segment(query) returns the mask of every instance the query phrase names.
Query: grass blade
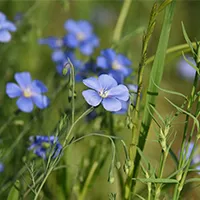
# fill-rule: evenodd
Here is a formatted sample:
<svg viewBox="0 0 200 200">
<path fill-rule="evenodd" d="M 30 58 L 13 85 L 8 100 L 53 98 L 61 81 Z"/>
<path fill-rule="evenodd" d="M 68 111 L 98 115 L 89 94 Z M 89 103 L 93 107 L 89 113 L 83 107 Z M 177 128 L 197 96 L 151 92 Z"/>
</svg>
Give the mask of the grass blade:
<svg viewBox="0 0 200 200">
<path fill-rule="evenodd" d="M 144 147 L 148 133 L 152 119 L 152 115 L 149 111 L 150 107 L 149 108 L 150 105 L 155 106 L 156 97 L 158 94 L 158 89 L 155 85 L 159 86 L 161 81 L 164 69 L 164 63 L 167 49 L 170 32 L 173 17 L 175 8 L 176 0 L 174 0 L 166 9 L 163 24 L 158 46 L 150 75 L 148 91 L 147 90 L 147 95 L 145 107 L 140 134 L 138 147 L 143 151 Z M 136 161 L 135 159 L 136 165 L 136 167 L 134 171 L 134 177 L 137 177 L 135 176 L 138 172 L 138 169 L 140 160 L 140 156 L 137 152 Z"/>
</svg>

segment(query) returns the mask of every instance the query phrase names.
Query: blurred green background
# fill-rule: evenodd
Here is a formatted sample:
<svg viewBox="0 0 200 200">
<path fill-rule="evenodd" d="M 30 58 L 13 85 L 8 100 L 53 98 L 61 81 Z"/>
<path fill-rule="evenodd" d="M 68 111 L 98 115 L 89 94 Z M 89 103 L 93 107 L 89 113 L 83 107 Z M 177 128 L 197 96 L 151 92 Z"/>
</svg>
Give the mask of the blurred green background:
<svg viewBox="0 0 200 200">
<path fill-rule="evenodd" d="M 111 47 L 113 32 L 123 1 L 118 0 L 90 1 L 81 0 L 79 1 L 67 1 L 62 0 L 58 1 L 40 0 L 34 1 L 6 0 L 0 2 L 0 11 L 6 14 L 9 20 L 14 21 L 14 18 L 17 13 L 22 13 L 22 20 L 17 22 L 18 30 L 13 35 L 12 41 L 7 44 L 0 44 L 0 126 L 6 122 L 7 120 L 17 108 L 14 100 L 7 97 L 5 93 L 5 86 L 8 81 L 13 81 L 14 73 L 22 71 L 29 71 L 34 79 L 42 80 L 49 88 L 48 96 L 52 94 L 64 80 L 55 73 L 55 65 L 51 59 L 51 50 L 46 46 L 38 45 L 38 39 L 50 36 L 55 36 L 62 37 L 66 32 L 63 26 L 67 19 L 81 20 L 80 19 L 88 20 L 94 27 L 94 31 L 100 39 L 100 47 L 96 49 L 94 56 L 99 55 L 101 49 L 107 48 Z M 4 183 L 12 180 L 17 172 L 18 173 L 24 164 L 23 159 L 27 153 L 28 141 L 28 136 L 41 134 L 48 135 L 52 133 L 62 113 L 70 108 L 68 101 L 68 91 L 63 90 L 52 103 L 50 107 L 44 111 L 35 113 L 40 120 L 33 121 L 33 114 L 25 114 L 21 113 L 2 134 L 0 140 L 0 144 L 3 156 L 15 141 L 20 132 L 31 122 L 31 127 L 9 155 L 4 161 L 5 168 L 4 172 L 0 174 L 0 182 Z M 117 51 L 126 55 L 132 60 L 135 78 L 129 81 L 129 83 L 137 83 L 137 71 L 141 53 L 142 37 L 142 31 L 147 27 L 150 11 L 153 5 L 154 1 L 133 0 L 123 31 L 122 37 L 138 29 L 138 33 L 118 47 Z M 199 1 L 185 1 L 177 1 L 176 9 L 169 42 L 169 47 L 185 43 L 181 27 L 181 21 L 183 21 L 188 34 L 192 41 L 200 39 L 199 13 L 200 5 Z M 97 146 L 103 143 L 101 138 L 90 138 L 69 147 L 64 157 L 65 165 L 67 162 L 68 179 L 68 183 L 67 187 L 76 190 L 73 186 L 80 178 L 79 173 L 83 156 L 87 167 L 87 158 L 89 151 L 89 147 Z M 180 59 L 180 55 L 168 55 L 161 87 L 171 90 L 183 93 L 187 95 L 192 87 L 192 83 L 179 77 L 177 70 L 177 63 Z M 119 185 L 116 178 L 115 184 L 111 184 L 107 182 L 107 177 L 111 156 L 109 154 L 104 166 L 92 184 L 88 192 L 86 199 L 108 199 L 108 193 L 118 193 L 119 189 Z M 146 144 L 145 153 L 155 167 L 159 164 L 158 162 L 160 150 L 159 145 L 154 141 L 156 137 L 155 131 L 156 127 L 152 126 L 148 140 Z M 164 99 L 164 95 L 178 105 L 182 104 L 182 99 L 161 92 L 157 100 L 157 109 L 164 118 L 176 110 Z M 50 194 L 49 199 L 67 199 L 76 197 L 64 197 L 59 188 L 63 181 L 60 183 L 59 175 L 50 175 L 46 189 Z M 125 128 L 125 116 L 115 116 L 115 123 L 118 124 L 117 134 L 125 140 L 128 145 L 131 135 L 131 131 Z M 163 15 L 160 14 L 153 37 L 151 41 L 148 53 L 148 57 L 154 55 L 159 38 Z M 101 129 L 98 119 L 94 123 L 82 121 L 75 134 L 86 134 L 92 131 Z M 177 133 L 173 148 L 176 153 L 180 147 L 180 142 L 183 126 L 184 119 L 182 115 L 174 124 L 174 132 Z M 77 87 L 77 113 L 83 112 L 86 108 L 81 93 L 83 88 L 80 82 Z M 193 185 L 184 194 L 184 199 L 200 199 L 199 189 Z M 174 170 L 175 167 L 170 158 L 166 170 L 166 174 Z M 145 84 L 147 84 L 151 65 L 147 65 L 145 72 Z M 119 147 L 118 152 L 120 160 L 123 161 L 122 147 Z M 3 200 L 7 194 L 8 188 L 1 195 Z M 112 147 L 108 145 L 109 153 Z M 32 199 L 31 195 L 26 199 Z"/>
</svg>

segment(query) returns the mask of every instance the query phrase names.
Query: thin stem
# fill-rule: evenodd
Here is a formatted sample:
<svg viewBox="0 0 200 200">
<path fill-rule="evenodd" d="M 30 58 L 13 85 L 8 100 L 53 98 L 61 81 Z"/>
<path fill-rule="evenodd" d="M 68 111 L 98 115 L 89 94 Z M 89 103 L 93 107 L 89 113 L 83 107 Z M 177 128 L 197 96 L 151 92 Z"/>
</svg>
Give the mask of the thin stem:
<svg viewBox="0 0 200 200">
<path fill-rule="evenodd" d="M 37 200 L 42 189 L 46 181 L 52 170 L 53 169 L 51 169 L 47 171 L 47 173 L 44 178 L 35 196 L 34 200 Z"/>
<path fill-rule="evenodd" d="M 98 162 L 94 162 L 91 168 L 86 180 L 81 193 L 79 197 L 78 196 L 78 200 L 84 200 L 88 190 L 89 186 L 90 183 L 96 170 L 98 166 Z"/>
<path fill-rule="evenodd" d="M 124 0 L 124 3 L 122 9 L 121 9 L 119 17 L 116 25 L 114 31 L 113 38 L 113 42 L 115 43 L 119 41 L 121 37 L 122 31 L 124 24 L 125 21 L 128 14 L 128 10 L 129 11 L 132 0 Z"/>
<path fill-rule="evenodd" d="M 177 45 L 172 47 L 168 49 L 167 48 L 166 54 L 175 53 L 173 52 L 181 51 L 188 52 L 190 51 L 189 46 L 187 43 L 185 44 Z M 147 59 L 146 63 L 147 65 L 153 62 L 155 57 L 155 55 L 151 56 L 151 57 Z M 192 43 L 193 47 L 196 47 L 196 42 L 194 42 Z"/>
<path fill-rule="evenodd" d="M 71 61 L 70 60 L 69 58 L 68 61 L 70 65 L 70 70 L 71 68 L 70 73 L 70 88 L 72 85 L 72 124 L 74 123 L 75 109 L 75 97 L 74 99 L 75 91 L 75 74 L 74 67 Z M 66 66 L 68 64 L 67 62 Z"/>
<path fill-rule="evenodd" d="M 180 183 L 176 185 L 174 193 L 173 200 L 178 200 L 184 184 L 187 174 L 193 158 L 193 156 L 195 152 L 196 147 L 198 144 L 199 137 L 196 138 L 198 139 L 196 139 L 191 153 L 189 158 L 187 162 L 188 162 L 186 168 L 184 169 L 184 173 L 183 175 Z M 199 132 L 198 134 L 200 134 Z"/>
<path fill-rule="evenodd" d="M 130 158 L 132 162 L 132 164 L 125 186 L 125 199 L 129 199 L 131 194 L 131 190 L 133 189 L 133 184 L 132 177 L 134 169 L 134 165 L 133 165 L 135 157 L 136 151 L 135 145 L 137 145 L 138 139 L 138 134 L 137 136 L 138 130 L 139 117 L 140 101 L 140 97 L 143 85 L 143 79 L 144 69 L 146 65 L 147 53 L 148 45 L 153 32 L 155 27 L 155 22 L 157 14 L 156 12 L 157 6 L 157 4 L 154 4 L 153 8 L 152 8 L 149 22 L 146 34 L 144 36 L 143 40 L 142 53 L 141 60 L 139 64 L 138 83 L 138 87 L 136 101 L 135 109 L 134 109 L 132 117 L 133 126 L 132 131 L 132 141 L 129 150 Z"/>
<path fill-rule="evenodd" d="M 158 178 L 162 178 L 165 165 L 168 154 L 168 151 L 163 151 L 161 155 L 161 161 L 159 171 Z M 161 189 L 162 184 L 156 184 L 155 195 L 155 200 L 159 200 L 160 199 L 160 195 Z"/>
<path fill-rule="evenodd" d="M 93 111 L 94 107 L 91 107 L 83 113 L 72 125 L 67 135 L 63 144 L 63 149 L 66 148 L 67 143 L 69 138 L 71 134 L 73 129 L 75 126 L 80 120 L 91 112 Z"/>
<path fill-rule="evenodd" d="M 184 164 L 185 159 L 186 161 L 186 154 L 188 150 L 189 144 L 189 143 L 191 140 L 193 134 L 195 123 L 193 123 L 192 131 L 191 131 L 188 142 L 187 147 L 186 145 L 187 139 L 186 141 L 187 132 L 189 121 L 189 115 L 187 115 L 186 118 L 186 123 L 184 129 L 184 134 L 183 134 L 181 147 L 180 160 L 178 168 L 179 170 Z M 177 184 L 176 185 L 174 192 L 173 200 L 175 200 L 179 197 L 182 190 L 183 185 L 185 181 L 186 176 L 188 172 L 189 167 L 192 160 L 192 156 L 194 152 L 194 150 L 197 144 L 196 144 L 199 138 L 197 138 L 189 158 L 188 164 L 184 173 L 182 171 L 180 175 L 179 173 L 179 178 L 181 182 Z M 194 78 L 192 90 L 190 95 L 187 107 L 188 112 L 189 111 L 191 111 L 194 100 L 195 94 L 197 90 L 199 76 L 197 72 L 195 74 L 195 78 Z M 198 115 L 198 110 L 199 102 L 198 102 L 196 107 L 196 111 L 195 115 Z M 200 67 L 200 63 L 198 63 L 197 66 L 198 70 Z M 185 148 L 186 146 L 187 150 L 185 150 Z M 196 58 L 196 62 L 197 64 L 197 60 Z M 181 174 L 183 173 L 183 175 Z"/>
</svg>

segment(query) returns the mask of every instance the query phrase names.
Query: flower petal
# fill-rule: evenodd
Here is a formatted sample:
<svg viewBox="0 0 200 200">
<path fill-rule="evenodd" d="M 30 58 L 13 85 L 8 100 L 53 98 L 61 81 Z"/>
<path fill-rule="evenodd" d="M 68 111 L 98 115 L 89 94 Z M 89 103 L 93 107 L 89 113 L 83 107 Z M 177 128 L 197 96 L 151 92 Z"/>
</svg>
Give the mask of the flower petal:
<svg viewBox="0 0 200 200">
<path fill-rule="evenodd" d="M 11 39 L 11 34 L 6 30 L 0 30 L 0 42 L 9 42 Z"/>
<path fill-rule="evenodd" d="M 110 64 L 105 57 L 101 56 L 98 56 L 97 59 L 97 65 L 99 68 L 106 69 L 110 68 L 112 66 Z"/>
<path fill-rule="evenodd" d="M 112 88 L 112 87 L 116 87 L 118 85 L 117 82 L 113 77 L 106 74 L 101 74 L 103 75 L 100 75 L 98 79 L 100 84 L 102 88 L 103 89 L 108 90 Z"/>
<path fill-rule="evenodd" d="M 86 85 L 86 86 L 95 90 L 99 92 L 102 88 L 100 84 L 99 83 L 98 79 L 94 77 L 91 77 L 83 80 L 84 85 Z"/>
<path fill-rule="evenodd" d="M 110 73 L 108 75 L 112 76 L 117 82 L 119 84 L 123 84 L 124 82 L 124 74 L 119 72 L 120 71 L 112 70 L 108 72 Z"/>
<path fill-rule="evenodd" d="M 88 40 L 91 44 L 93 44 L 94 47 L 98 47 L 99 45 L 99 40 L 97 36 L 93 34 L 93 36 L 92 34 Z"/>
<path fill-rule="evenodd" d="M 118 111 L 113 113 L 117 114 L 125 114 L 128 110 L 128 108 L 130 101 L 121 101 L 122 108 Z"/>
<path fill-rule="evenodd" d="M 126 66 L 130 66 L 132 63 L 128 58 L 121 54 L 118 54 L 117 57 L 117 61 L 122 65 Z"/>
<path fill-rule="evenodd" d="M 76 35 L 72 33 L 68 33 L 64 38 L 64 41 L 67 46 L 71 48 L 75 48 L 79 45 L 79 41 L 77 39 Z"/>
<path fill-rule="evenodd" d="M 56 65 L 56 70 L 60 75 L 64 75 L 63 74 L 64 65 L 63 64 L 60 64 Z"/>
<path fill-rule="evenodd" d="M 34 80 L 31 85 L 32 92 L 35 93 L 44 93 L 48 91 L 47 87 L 43 84 L 45 83 L 42 83 L 42 82 L 38 80 Z"/>
<path fill-rule="evenodd" d="M 82 54 L 83 52 L 83 54 L 88 56 L 92 54 L 93 52 L 93 45 L 90 43 L 84 43 L 80 45 L 80 50 Z"/>
<path fill-rule="evenodd" d="M 136 93 L 138 89 L 138 86 L 133 84 L 127 84 L 128 89 L 132 92 L 135 92 Z"/>
<path fill-rule="evenodd" d="M 24 89 L 30 86 L 31 84 L 31 76 L 29 72 L 23 72 L 19 73 L 16 73 L 15 75 L 15 79 L 21 88 Z"/>
<path fill-rule="evenodd" d="M 31 112 L 33 109 L 33 103 L 31 98 L 26 98 L 22 96 L 17 100 L 17 102 L 16 103 L 19 109 L 24 112 Z"/>
<path fill-rule="evenodd" d="M 82 92 L 82 94 L 88 104 L 92 106 L 98 106 L 102 100 L 102 99 L 96 91 L 92 90 L 86 90 Z"/>
<path fill-rule="evenodd" d="M 102 104 L 104 108 L 108 111 L 114 111 L 112 112 L 117 111 L 121 110 L 122 106 L 121 102 L 118 100 L 114 98 L 105 98 L 104 100 L 103 98 Z"/>
<path fill-rule="evenodd" d="M 65 54 L 62 50 L 57 50 L 53 52 L 52 55 L 52 60 L 55 62 L 62 62 L 66 59 Z"/>
<path fill-rule="evenodd" d="M 117 86 L 112 88 L 108 91 L 108 98 L 110 97 L 114 97 L 118 99 L 123 101 L 127 101 L 129 98 L 129 93 L 128 88 L 124 85 L 121 84 Z"/>
<path fill-rule="evenodd" d="M 6 17 L 4 13 L 0 12 L 0 22 L 2 22 L 6 20 Z"/>
<path fill-rule="evenodd" d="M 108 61 L 108 62 L 112 62 L 111 63 L 115 60 L 116 54 L 116 52 L 112 49 L 106 49 L 101 51 L 101 55 L 105 57 Z"/>
<path fill-rule="evenodd" d="M 22 92 L 22 91 L 18 85 L 14 83 L 7 83 L 6 88 L 6 93 L 10 98 L 14 98 L 20 96 L 21 96 Z"/>
<path fill-rule="evenodd" d="M 66 21 L 64 25 L 64 28 L 69 32 L 76 33 L 80 32 L 80 28 L 78 27 L 77 22 L 71 19 L 70 19 Z"/>
<path fill-rule="evenodd" d="M 1 25 L 3 30 L 4 29 L 5 29 L 9 31 L 15 32 L 17 29 L 14 23 L 10 22 L 11 21 L 7 21 L 5 22 Z"/>
<path fill-rule="evenodd" d="M 49 100 L 45 95 L 34 95 L 36 96 L 32 96 L 32 99 L 34 103 L 35 103 L 38 108 L 42 109 L 46 108 L 49 104 L 50 101 Z"/>
<path fill-rule="evenodd" d="M 77 24 L 81 31 L 82 32 L 87 33 L 85 34 L 90 35 L 91 34 L 93 30 L 91 25 L 88 21 L 82 20 L 81 20 L 77 22 Z"/>
<path fill-rule="evenodd" d="M 43 44 L 41 45 L 45 44 L 49 46 L 50 48 L 54 49 L 61 48 L 63 45 L 63 40 L 61 38 L 53 37 L 49 37 L 47 38 L 42 38 L 38 40 L 39 44 Z"/>
</svg>

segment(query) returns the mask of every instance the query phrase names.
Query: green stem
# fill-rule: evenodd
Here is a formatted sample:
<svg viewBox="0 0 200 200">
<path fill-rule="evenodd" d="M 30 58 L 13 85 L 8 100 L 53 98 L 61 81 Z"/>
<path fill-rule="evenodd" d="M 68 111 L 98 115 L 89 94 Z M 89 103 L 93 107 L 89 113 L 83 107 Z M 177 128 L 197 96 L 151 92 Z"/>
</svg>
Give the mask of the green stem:
<svg viewBox="0 0 200 200">
<path fill-rule="evenodd" d="M 71 79 L 70 82 L 70 88 L 72 85 L 72 125 L 74 123 L 75 109 L 75 97 L 74 99 L 75 91 L 75 74 L 74 67 L 70 60 L 68 59 L 69 64 L 70 62 L 70 70 L 71 68 L 70 73 L 71 73 L 70 78 Z"/>
<path fill-rule="evenodd" d="M 162 178 L 165 165 L 168 154 L 168 153 L 167 151 L 163 151 L 161 155 L 161 161 L 159 171 L 158 178 Z M 159 200 L 160 199 L 160 195 L 161 189 L 162 184 L 156 184 L 155 193 L 155 200 Z"/>
<path fill-rule="evenodd" d="M 180 196 L 180 194 L 183 188 L 187 174 L 193 158 L 193 156 L 195 152 L 195 150 L 198 144 L 199 137 L 196 138 L 198 139 L 196 139 L 191 153 L 189 159 L 188 159 L 186 168 L 184 169 L 184 173 L 182 177 L 181 176 L 181 180 L 180 183 L 177 184 L 175 188 L 173 199 L 174 200 L 178 200 Z M 198 134 L 200 134 L 199 132 Z"/>
<path fill-rule="evenodd" d="M 47 171 L 47 173 L 44 178 L 36 194 L 34 198 L 34 200 L 37 200 L 42 189 L 46 181 L 52 170 L 51 169 Z"/>
<path fill-rule="evenodd" d="M 188 44 L 187 43 L 185 44 L 177 45 L 172 47 L 168 49 L 167 48 L 166 55 L 172 53 L 179 51 L 189 52 L 191 51 Z M 151 57 L 147 59 L 146 63 L 147 65 L 153 62 L 155 57 L 155 55 L 151 56 Z M 192 45 L 194 47 L 196 47 L 196 42 L 193 42 Z"/>
<path fill-rule="evenodd" d="M 185 118 L 186 123 L 184 127 L 184 133 L 182 138 L 181 149 L 180 157 L 179 162 L 178 169 L 182 168 L 182 167 L 184 164 L 184 160 L 186 160 L 186 155 L 185 151 L 188 152 L 184 149 L 187 148 L 188 151 L 188 149 L 189 141 L 188 143 L 186 148 L 186 145 L 187 139 L 186 141 L 187 136 L 187 132 L 189 120 L 189 115 L 186 115 L 186 120 Z M 198 82 L 199 76 L 197 72 L 196 72 L 193 84 L 192 90 L 190 95 L 188 104 L 187 106 L 187 110 L 190 111 L 192 107 L 195 94 L 195 93 L 197 89 Z M 177 198 L 177 194 L 179 197 L 180 193 L 181 192 L 178 192 L 180 183 L 179 183 L 177 184 L 176 184 L 174 192 L 174 200 Z M 189 140 L 190 141 L 192 137 L 193 131 L 192 131 L 190 135 Z M 179 174 L 181 182 L 182 182 L 183 176 L 182 178 L 182 174 Z M 197 66 L 199 69 L 200 65 L 200 64 L 198 64 Z M 197 107 L 196 111 L 198 109 Z M 198 108 L 198 103 L 197 106 Z M 180 173 L 182 173 L 181 171 Z"/>
<path fill-rule="evenodd" d="M 132 177 L 134 169 L 134 165 L 133 165 L 136 153 L 136 149 L 135 145 L 137 145 L 138 141 L 138 135 L 137 137 L 138 130 L 139 116 L 140 102 L 140 98 L 143 85 L 143 79 L 144 69 L 146 65 L 147 54 L 147 50 L 149 42 L 155 27 L 155 23 L 156 17 L 158 13 L 156 13 L 157 5 L 158 4 L 154 4 L 153 8 L 152 8 L 149 22 L 146 34 L 144 35 L 142 51 L 142 55 L 141 60 L 139 64 L 138 86 L 135 109 L 134 108 L 132 119 L 133 124 L 132 133 L 132 139 L 131 144 L 129 150 L 130 157 L 132 164 L 128 177 L 126 181 L 125 188 L 125 199 L 130 199 L 131 192 L 133 188 L 133 184 Z"/>
<path fill-rule="evenodd" d="M 72 125 L 67 135 L 63 144 L 63 149 L 65 149 L 67 145 L 68 140 L 71 134 L 73 129 L 78 122 L 83 118 L 89 114 L 89 113 L 93 111 L 93 109 L 95 108 L 91 107 L 83 113 Z"/>
<path fill-rule="evenodd" d="M 96 170 L 98 166 L 98 162 L 94 162 L 91 168 L 86 180 L 81 193 L 79 197 L 78 196 L 78 200 L 84 200 L 88 190 L 89 186 L 90 183 Z"/>
<path fill-rule="evenodd" d="M 124 24 L 125 21 L 128 14 L 128 10 L 129 11 L 132 0 L 124 0 L 124 3 L 122 9 L 121 9 L 119 17 L 116 25 L 114 30 L 113 39 L 113 43 L 115 43 L 119 41 L 121 37 L 122 31 Z"/>
<path fill-rule="evenodd" d="M 149 112 L 150 106 L 155 106 L 156 100 L 156 98 L 158 94 L 158 88 L 155 86 L 157 85 L 159 86 L 161 81 L 164 69 L 164 64 L 166 53 L 169 38 L 171 27 L 172 22 L 174 14 L 176 2 L 176 0 L 173 0 L 170 5 L 166 8 L 163 23 L 161 32 L 157 49 L 156 54 L 152 68 L 150 75 L 151 79 L 150 78 L 148 88 L 145 106 L 139 134 L 138 135 L 139 139 L 138 140 L 138 147 L 139 147 L 141 151 L 143 151 L 149 131 L 152 119 L 152 113 Z M 138 176 L 140 165 L 141 156 L 138 152 L 134 160 L 135 167 L 134 169 L 133 176 L 134 178 Z M 133 186 L 137 183 L 136 182 L 135 180 Z"/>
</svg>

